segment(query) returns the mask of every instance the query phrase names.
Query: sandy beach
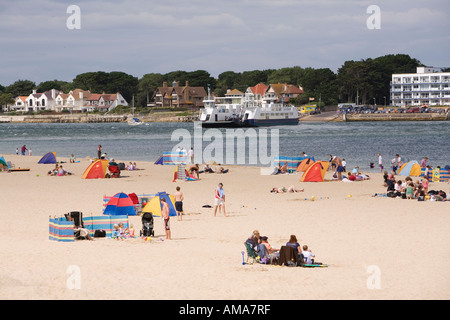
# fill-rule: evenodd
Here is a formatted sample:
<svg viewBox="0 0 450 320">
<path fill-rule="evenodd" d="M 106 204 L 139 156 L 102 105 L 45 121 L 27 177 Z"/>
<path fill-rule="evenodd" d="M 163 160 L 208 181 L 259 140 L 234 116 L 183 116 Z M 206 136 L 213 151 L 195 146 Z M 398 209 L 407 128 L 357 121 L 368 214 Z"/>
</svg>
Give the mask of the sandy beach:
<svg viewBox="0 0 450 320">
<path fill-rule="evenodd" d="M 0 299 L 153 299 L 157 300 L 222 299 L 278 300 L 319 299 L 450 299 L 450 276 L 447 269 L 450 264 L 449 202 L 434 202 L 372 197 L 376 193 L 386 192 L 381 174 L 370 173 L 371 180 L 348 183 L 333 181 L 318 183 L 299 183 L 301 174 L 275 175 L 260 175 L 260 168 L 229 166 L 230 172 L 226 174 L 201 174 L 198 182 L 173 181 L 174 167 L 138 161 L 136 171 L 123 171 L 120 179 L 85 180 L 80 178 L 91 161 L 85 158 L 73 164 L 66 158 L 58 158 L 66 169 L 74 173 L 70 176 L 46 176 L 53 165 L 38 164 L 39 156 L 5 155 L 16 167 L 31 168 L 28 172 L 0 173 L 2 192 L 0 199 L 0 230 L 2 258 L 0 264 Z M 111 196 L 119 192 L 138 193 L 174 192 L 179 185 L 185 197 L 183 222 L 171 217 L 172 241 L 164 241 L 163 222 L 155 217 L 155 238 L 148 243 L 139 238 L 120 241 L 105 238 L 67 243 L 49 240 L 48 218 L 79 210 L 85 215 L 101 215 L 104 195 Z M 316 256 L 316 260 L 328 264 L 328 268 L 292 268 L 258 264 L 242 265 L 243 243 L 255 228 L 268 237 L 271 245 L 278 248 L 287 242 L 291 234 L 295 234 L 301 245 L 307 244 Z M 201 206 L 213 205 L 215 188 L 220 181 L 224 186 L 228 217 L 214 216 L 213 209 Z M 81 289 L 68 288 L 71 266 L 80 267 Z M 299 193 L 275 194 L 269 191 L 274 187 L 292 186 L 306 190 Z M 430 189 L 449 191 L 448 183 L 431 183 Z M 140 217 L 129 217 L 137 232 L 142 226 Z M 370 286 L 376 275 L 379 287 Z M 329 171 L 325 177 L 330 180 L 333 173 Z"/>
</svg>

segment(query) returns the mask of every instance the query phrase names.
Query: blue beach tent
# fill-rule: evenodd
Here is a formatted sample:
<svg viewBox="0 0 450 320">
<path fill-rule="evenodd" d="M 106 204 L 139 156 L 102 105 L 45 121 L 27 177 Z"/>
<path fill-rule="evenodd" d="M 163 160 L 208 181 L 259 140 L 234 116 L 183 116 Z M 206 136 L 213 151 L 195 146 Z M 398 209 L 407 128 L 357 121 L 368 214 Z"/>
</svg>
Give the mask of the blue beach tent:
<svg viewBox="0 0 450 320">
<path fill-rule="evenodd" d="M 57 163 L 56 156 L 56 152 L 50 152 L 46 154 L 39 160 L 38 164 L 55 164 Z"/>
</svg>

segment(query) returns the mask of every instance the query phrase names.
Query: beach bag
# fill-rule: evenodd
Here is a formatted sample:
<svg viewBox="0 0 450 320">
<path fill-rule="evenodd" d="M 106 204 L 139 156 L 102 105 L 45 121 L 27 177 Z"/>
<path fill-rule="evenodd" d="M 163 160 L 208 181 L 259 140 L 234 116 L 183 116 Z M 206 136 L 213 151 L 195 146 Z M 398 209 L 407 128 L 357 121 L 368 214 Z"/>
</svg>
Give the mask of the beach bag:
<svg viewBox="0 0 450 320">
<path fill-rule="evenodd" d="M 98 238 L 105 237 L 106 237 L 106 231 L 104 230 L 95 230 L 94 235 L 94 237 Z"/>
</svg>

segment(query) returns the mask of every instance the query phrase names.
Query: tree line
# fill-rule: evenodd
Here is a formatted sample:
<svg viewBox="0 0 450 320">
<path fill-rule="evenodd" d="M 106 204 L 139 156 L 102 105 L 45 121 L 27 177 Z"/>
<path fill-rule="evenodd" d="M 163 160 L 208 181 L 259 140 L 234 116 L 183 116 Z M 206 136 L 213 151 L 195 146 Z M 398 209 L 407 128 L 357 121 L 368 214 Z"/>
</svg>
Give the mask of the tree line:
<svg viewBox="0 0 450 320">
<path fill-rule="evenodd" d="M 164 74 L 158 73 L 148 73 L 139 78 L 123 72 L 87 72 L 76 76 L 72 82 L 57 80 L 49 80 L 37 84 L 29 80 L 19 80 L 6 87 L 0 85 L 0 106 L 13 102 L 13 98 L 23 94 L 27 96 L 33 91 L 42 92 L 52 89 L 60 90 L 66 93 L 77 88 L 97 93 L 111 93 L 120 92 L 127 101 L 131 102 L 134 96 L 136 106 L 146 107 L 151 102 L 154 91 L 166 81 L 170 87 L 175 80 L 183 87 L 187 80 L 190 86 L 201 86 L 219 96 L 225 94 L 228 89 L 237 89 L 244 92 L 248 87 L 261 83 L 287 83 L 302 87 L 305 93 L 290 101 L 297 105 L 304 104 L 311 100 L 321 101 L 326 105 L 331 105 L 343 102 L 356 102 L 357 96 L 361 104 L 384 104 L 385 99 L 389 103 L 391 75 L 395 73 L 415 73 L 417 66 L 422 66 L 421 62 L 405 54 L 392 54 L 374 58 L 363 59 L 358 61 L 345 61 L 336 73 L 328 68 L 317 68 L 295 66 L 278 69 L 257 70 L 240 72 L 226 71 L 218 75 L 217 79 L 213 77 L 205 70 L 188 71 L 175 71 Z"/>
</svg>

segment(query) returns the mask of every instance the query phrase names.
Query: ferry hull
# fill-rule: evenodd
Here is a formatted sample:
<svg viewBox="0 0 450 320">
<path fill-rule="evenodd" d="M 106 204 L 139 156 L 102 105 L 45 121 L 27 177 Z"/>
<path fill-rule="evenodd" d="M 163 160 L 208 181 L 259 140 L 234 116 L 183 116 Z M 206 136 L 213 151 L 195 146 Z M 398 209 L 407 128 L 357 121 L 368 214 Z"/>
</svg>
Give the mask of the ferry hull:
<svg viewBox="0 0 450 320">
<path fill-rule="evenodd" d="M 232 121 L 223 121 L 211 122 L 201 121 L 202 127 L 205 128 L 236 128 L 244 126 L 240 123 Z"/>
<path fill-rule="evenodd" d="M 253 119 L 247 120 L 247 123 L 244 123 L 244 126 L 254 127 L 259 126 L 269 126 L 290 125 L 298 125 L 299 121 L 297 117 L 292 119 Z"/>
</svg>

